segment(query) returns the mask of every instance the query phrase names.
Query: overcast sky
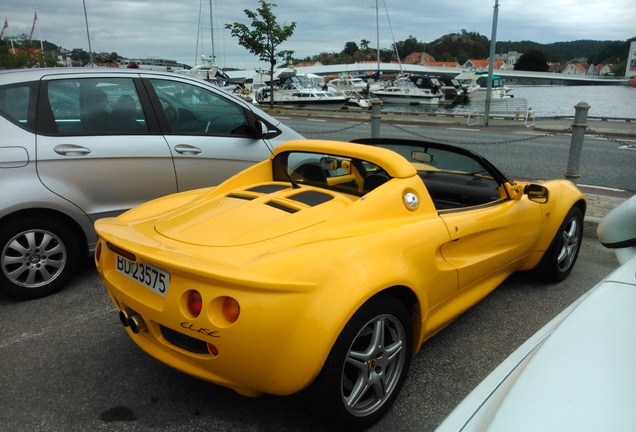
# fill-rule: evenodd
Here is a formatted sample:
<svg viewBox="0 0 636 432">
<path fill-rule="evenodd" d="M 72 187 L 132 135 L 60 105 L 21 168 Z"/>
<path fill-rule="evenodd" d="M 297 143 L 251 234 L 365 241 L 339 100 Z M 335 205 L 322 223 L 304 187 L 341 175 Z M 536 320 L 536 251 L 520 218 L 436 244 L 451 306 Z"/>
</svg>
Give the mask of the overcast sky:
<svg viewBox="0 0 636 432">
<path fill-rule="evenodd" d="M 0 4 L 0 19 L 9 21 L 4 37 L 30 33 L 36 8 L 38 17 L 33 38 L 45 40 L 69 49 L 80 48 L 89 51 L 83 5 L 85 1 L 92 51 L 97 52 L 116 52 L 121 56 L 131 58 L 166 58 L 193 65 L 198 55 L 212 53 L 209 0 L 40 0 L 32 4 L 23 0 L 3 0 Z M 500 0 L 498 11 L 497 41 L 528 40 L 543 43 L 580 40 L 625 40 L 636 36 L 636 0 Z M 294 57 L 303 58 L 325 52 L 340 52 L 348 41 L 370 40 L 373 48 L 377 47 L 376 16 L 376 0 L 329 0 L 313 1 L 271 0 L 277 6 L 272 10 L 280 25 L 297 24 L 294 35 L 279 48 L 294 51 Z M 393 41 L 402 41 L 411 36 L 422 42 L 430 42 L 444 35 L 464 29 L 491 38 L 495 0 L 439 0 L 435 1 L 393 0 L 379 0 L 379 43 L 381 49 L 390 49 Z M 240 22 L 249 26 L 250 22 L 242 11 L 247 8 L 256 9 L 259 4 L 257 0 L 212 0 L 213 36 L 217 63 L 222 67 L 267 68 L 265 64 L 241 47 L 224 27 L 226 23 Z"/>
</svg>

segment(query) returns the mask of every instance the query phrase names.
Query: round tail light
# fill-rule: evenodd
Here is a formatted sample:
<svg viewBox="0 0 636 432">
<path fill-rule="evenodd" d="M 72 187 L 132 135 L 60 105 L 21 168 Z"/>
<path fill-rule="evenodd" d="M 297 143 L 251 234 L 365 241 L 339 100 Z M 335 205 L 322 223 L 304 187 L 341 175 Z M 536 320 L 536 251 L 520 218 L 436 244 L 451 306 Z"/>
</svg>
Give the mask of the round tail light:
<svg viewBox="0 0 636 432">
<path fill-rule="evenodd" d="M 239 317 L 240 313 L 240 306 L 237 300 L 231 297 L 225 297 L 223 304 L 223 314 L 225 319 L 231 324 L 237 321 Z"/>
<path fill-rule="evenodd" d="M 202 299 L 201 294 L 197 291 L 193 290 L 188 293 L 187 304 L 188 312 L 195 318 L 199 316 L 202 310 Z"/>
</svg>

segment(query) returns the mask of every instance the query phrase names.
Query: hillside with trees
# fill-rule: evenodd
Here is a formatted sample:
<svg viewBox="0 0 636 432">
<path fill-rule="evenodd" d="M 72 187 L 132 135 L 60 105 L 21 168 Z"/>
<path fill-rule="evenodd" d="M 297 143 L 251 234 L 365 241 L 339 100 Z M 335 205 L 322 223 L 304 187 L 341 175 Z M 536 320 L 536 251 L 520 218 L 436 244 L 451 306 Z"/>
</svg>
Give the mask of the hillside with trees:
<svg viewBox="0 0 636 432">
<path fill-rule="evenodd" d="M 512 51 L 523 53 L 532 52 L 535 59 L 537 54 L 544 56 L 550 62 L 555 62 L 564 64 L 571 61 L 585 61 L 592 64 L 614 64 L 617 75 L 622 75 L 625 69 L 630 42 L 636 39 L 632 38 L 625 41 L 601 41 L 583 40 L 545 44 L 529 41 L 512 42 L 510 41 L 496 42 L 496 53 L 506 53 Z M 431 55 L 437 61 L 455 61 L 462 65 L 469 59 L 487 59 L 490 51 L 490 41 L 487 37 L 475 32 L 468 32 L 463 30 L 459 33 L 448 34 L 428 43 L 418 41 L 416 37 L 412 36 L 403 41 L 397 41 L 391 49 L 380 49 L 380 57 L 382 62 L 398 61 L 398 56 L 402 62 L 405 57 L 414 52 L 425 52 Z M 368 40 L 362 40 L 359 47 L 355 42 L 350 41 L 345 43 L 343 51 L 339 53 L 320 53 L 297 61 L 319 61 L 323 64 L 339 64 L 363 61 L 375 61 L 377 57 L 377 51 L 370 47 Z"/>
</svg>

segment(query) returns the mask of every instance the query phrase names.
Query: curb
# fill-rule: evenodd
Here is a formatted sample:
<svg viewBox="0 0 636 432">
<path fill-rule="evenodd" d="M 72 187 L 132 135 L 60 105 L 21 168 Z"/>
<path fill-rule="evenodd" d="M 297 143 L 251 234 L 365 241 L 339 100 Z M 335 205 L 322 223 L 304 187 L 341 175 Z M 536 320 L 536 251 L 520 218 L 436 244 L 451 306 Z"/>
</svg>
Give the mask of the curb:
<svg viewBox="0 0 636 432">
<path fill-rule="evenodd" d="M 590 131 L 585 133 L 588 134 L 593 135 L 597 134 L 607 136 L 612 136 L 628 138 L 636 138 L 636 131 L 631 130 L 614 128 L 615 129 L 598 128 L 588 125 Z M 545 132 L 559 132 L 563 131 L 564 127 L 557 125 L 534 125 L 533 130 Z"/>
<path fill-rule="evenodd" d="M 599 224 L 602 219 L 597 217 L 590 217 L 586 216 L 584 219 L 583 234 L 584 237 L 591 238 L 598 241 L 597 233 L 597 229 Z"/>
</svg>

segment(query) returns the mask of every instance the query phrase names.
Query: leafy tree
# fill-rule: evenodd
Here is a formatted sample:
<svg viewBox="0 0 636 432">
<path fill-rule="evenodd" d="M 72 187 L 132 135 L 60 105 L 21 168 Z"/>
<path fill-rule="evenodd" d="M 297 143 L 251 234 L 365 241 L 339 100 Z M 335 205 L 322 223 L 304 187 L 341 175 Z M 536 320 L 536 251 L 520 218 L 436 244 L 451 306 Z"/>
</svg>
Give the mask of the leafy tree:
<svg viewBox="0 0 636 432">
<path fill-rule="evenodd" d="M 58 66 L 57 58 L 43 54 L 48 51 L 54 51 L 58 47 L 46 41 L 32 40 L 25 33 L 11 38 L 4 38 L 0 43 L 0 69 L 12 69 L 51 66 Z M 44 46 L 44 53 L 40 50 Z"/>
<path fill-rule="evenodd" d="M 70 56 L 73 61 L 80 62 L 84 65 L 89 64 L 90 62 L 90 54 L 82 49 L 73 49 L 73 50 L 70 55 Z"/>
<path fill-rule="evenodd" d="M 255 12 L 249 9 L 244 10 L 245 15 L 252 20 L 251 25 L 251 29 L 244 24 L 236 22 L 232 24 L 226 24 L 225 28 L 231 31 L 232 36 L 237 37 L 240 45 L 244 47 L 254 54 L 258 56 L 261 61 L 269 62 L 270 66 L 270 75 L 273 80 L 274 69 L 278 59 L 287 60 L 291 58 L 293 51 L 286 50 L 278 51 L 278 47 L 292 35 L 296 26 L 296 22 L 292 22 L 291 25 L 282 27 L 276 22 L 276 18 L 271 9 L 278 5 L 268 3 L 264 0 L 259 0 L 260 6 Z M 270 108 L 273 108 L 274 91 L 272 83 L 270 83 L 271 90 L 270 103 Z"/>
<path fill-rule="evenodd" d="M 423 52 L 425 48 L 425 44 L 423 42 L 419 42 L 414 36 L 410 36 L 406 40 L 395 43 L 400 59 L 404 59 L 407 56 L 415 52 Z"/>
<path fill-rule="evenodd" d="M 517 70 L 530 71 L 547 72 L 549 68 L 548 59 L 544 53 L 536 49 L 532 49 L 523 54 L 519 59 L 515 65 L 514 69 Z"/>
<path fill-rule="evenodd" d="M 461 34 L 455 33 L 446 35 L 426 45 L 426 52 L 433 56 L 437 61 L 456 61 L 463 65 L 468 59 L 485 59 L 489 57 L 490 43 L 488 38 L 475 32 L 467 32 L 464 30 Z"/>
<path fill-rule="evenodd" d="M 612 41 L 607 43 L 607 45 L 601 48 L 596 55 L 589 57 L 590 62 L 594 64 L 614 63 L 618 63 L 624 59 L 626 54 L 629 50 L 630 41 Z"/>
<path fill-rule="evenodd" d="M 370 41 L 365 39 L 362 39 L 360 43 L 360 48 L 361 50 L 365 50 L 369 49 Z"/>
<path fill-rule="evenodd" d="M 351 41 L 346 43 L 343 52 L 342 51 L 343 54 L 352 56 L 358 51 L 358 47 L 356 43 Z"/>
</svg>

